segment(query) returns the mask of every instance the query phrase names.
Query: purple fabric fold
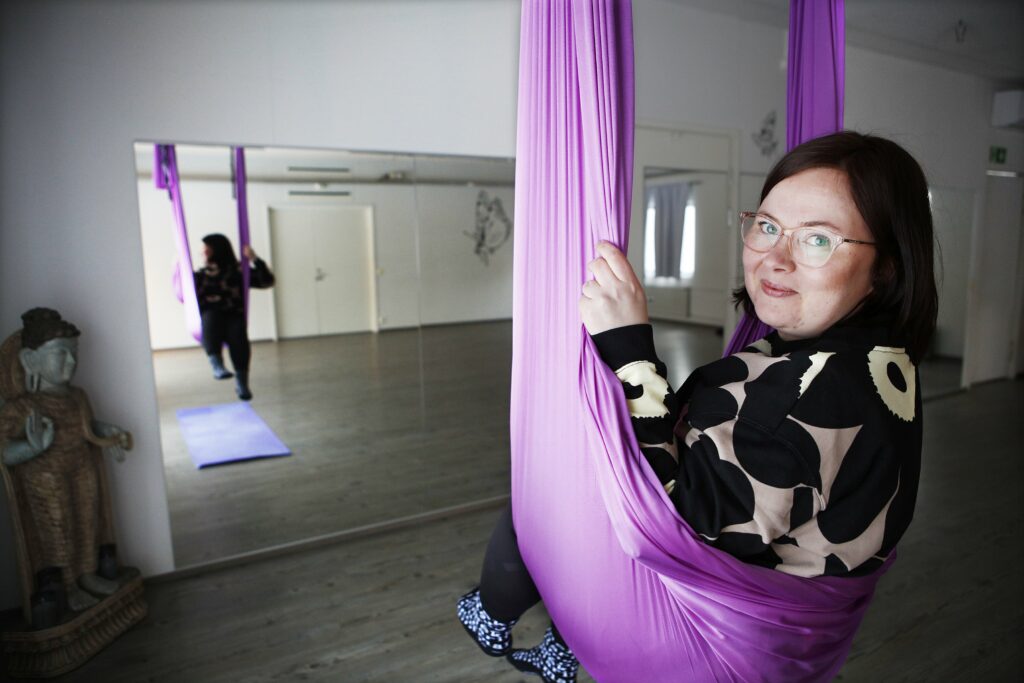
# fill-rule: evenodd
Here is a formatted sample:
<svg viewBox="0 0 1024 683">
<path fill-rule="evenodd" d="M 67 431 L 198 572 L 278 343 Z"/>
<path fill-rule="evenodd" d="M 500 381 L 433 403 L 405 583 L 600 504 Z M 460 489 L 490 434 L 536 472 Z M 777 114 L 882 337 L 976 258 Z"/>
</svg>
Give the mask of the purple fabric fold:
<svg viewBox="0 0 1024 683">
<path fill-rule="evenodd" d="M 845 0 L 790 0 L 789 30 L 787 66 L 787 113 L 786 148 L 787 152 L 805 141 L 842 130 L 843 124 L 845 81 Z M 743 313 L 724 354 L 728 356 L 771 333 L 773 329 L 753 316 Z"/>
<path fill-rule="evenodd" d="M 188 240 L 179 175 L 176 160 L 175 145 L 158 145 L 154 149 L 154 183 L 157 188 L 167 189 L 171 201 L 175 219 L 175 243 L 178 257 L 172 283 L 176 296 L 183 302 L 186 328 L 196 341 L 202 341 L 202 327 L 193 273 L 191 254 Z"/>
<path fill-rule="evenodd" d="M 245 152 L 243 147 L 234 147 L 232 151 L 233 184 L 238 218 L 239 254 L 241 266 L 243 302 L 246 319 L 248 320 L 250 283 L 250 264 L 244 253 L 246 247 L 251 245 L 247 204 Z"/>
<path fill-rule="evenodd" d="M 787 122 L 786 147 L 787 151 L 808 140 L 842 130 L 843 124 L 845 77 L 845 41 L 844 0 L 790 0 L 789 34 L 787 68 Z"/>
<path fill-rule="evenodd" d="M 522 5 L 516 186 L 511 435 L 513 516 L 522 554 L 551 616 L 586 670 L 599 681 L 826 681 L 839 671 L 882 570 L 868 577 L 805 579 L 744 563 L 703 543 L 679 516 L 638 450 L 620 382 L 602 362 L 581 323 L 576 303 L 598 240 L 607 240 L 626 248 L 633 158 L 633 56 L 631 6 L 626 0 L 524 0 Z"/>
</svg>

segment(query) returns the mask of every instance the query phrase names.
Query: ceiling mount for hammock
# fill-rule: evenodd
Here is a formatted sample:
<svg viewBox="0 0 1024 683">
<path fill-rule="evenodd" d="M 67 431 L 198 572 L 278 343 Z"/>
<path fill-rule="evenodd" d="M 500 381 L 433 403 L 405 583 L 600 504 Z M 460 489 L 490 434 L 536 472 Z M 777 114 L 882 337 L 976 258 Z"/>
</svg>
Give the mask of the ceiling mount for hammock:
<svg viewBox="0 0 1024 683">
<path fill-rule="evenodd" d="M 177 254 L 177 262 L 173 277 L 173 286 L 176 296 L 184 305 L 186 329 L 197 342 L 202 340 L 202 327 L 198 301 L 193 276 L 193 267 L 184 211 L 180 179 L 177 163 L 175 145 L 157 143 L 154 147 L 154 185 L 160 189 L 167 189 L 175 219 L 175 243 Z M 238 221 L 238 237 L 243 283 L 243 299 L 246 316 L 248 312 L 250 269 L 248 259 L 244 257 L 244 248 L 250 244 L 250 235 L 247 205 L 245 156 L 243 147 L 231 147 L 231 159 L 232 191 L 235 199 Z"/>
<path fill-rule="evenodd" d="M 633 50 L 630 2 L 623 0 L 524 0 L 522 7 L 516 185 L 511 432 L 513 516 L 522 556 L 558 629 L 591 676 L 602 681 L 825 681 L 841 667 L 881 571 L 867 577 L 802 578 L 747 564 L 704 543 L 681 519 L 639 450 L 618 378 L 602 363 L 580 322 L 577 300 L 598 240 L 609 240 L 624 249 L 627 241 L 633 159 Z M 839 39 L 834 48 L 841 52 L 842 2 L 833 0 Z M 796 4 L 797 15 L 825 1 Z"/>
</svg>

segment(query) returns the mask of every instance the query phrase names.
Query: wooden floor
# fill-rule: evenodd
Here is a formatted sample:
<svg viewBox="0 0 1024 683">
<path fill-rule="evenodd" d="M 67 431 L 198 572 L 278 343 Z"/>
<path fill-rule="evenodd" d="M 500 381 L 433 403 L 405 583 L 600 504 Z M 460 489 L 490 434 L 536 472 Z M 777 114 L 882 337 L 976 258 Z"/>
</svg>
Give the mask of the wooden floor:
<svg viewBox="0 0 1024 683">
<path fill-rule="evenodd" d="M 497 511 L 483 511 L 394 532 L 188 578 L 146 584 L 151 616 L 80 670 L 59 680 L 117 683 L 331 681 L 444 682 L 528 682 L 502 660 L 485 657 L 464 634 L 454 615 L 454 600 L 477 581 L 482 554 Z M 926 404 L 924 463 L 916 517 L 899 549 L 899 560 L 882 582 L 839 679 L 848 682 L 937 682 L 994 683 L 1019 680 L 1024 661 L 1024 587 L 1020 569 L 1024 564 L 1024 460 L 1020 457 L 1024 435 L 1024 381 L 990 383 Z M 543 613 L 536 609 L 515 628 L 518 644 L 534 644 L 546 626 Z"/>
<path fill-rule="evenodd" d="M 213 382 L 204 355 L 198 350 L 156 352 L 155 358 L 162 438 L 176 565 L 180 567 L 462 503 L 508 494 L 508 420 L 511 331 L 510 323 L 488 323 L 255 344 L 252 368 L 253 407 L 294 453 L 289 457 L 251 461 L 197 470 L 189 458 L 175 415 L 176 409 L 233 401 L 233 381 Z"/>
<path fill-rule="evenodd" d="M 155 352 L 154 356 L 167 486 L 176 566 L 183 567 L 353 528 L 507 494 L 509 489 L 508 423 L 511 358 L 511 322 L 503 321 L 254 344 L 252 369 L 253 407 L 294 453 L 291 457 L 259 460 L 197 470 L 189 458 L 176 417 L 176 410 L 233 401 L 233 381 L 212 381 L 206 358 L 199 349 Z M 720 355 L 721 339 L 712 328 L 658 322 L 658 348 L 663 349 L 676 386 L 694 369 Z"/>
</svg>

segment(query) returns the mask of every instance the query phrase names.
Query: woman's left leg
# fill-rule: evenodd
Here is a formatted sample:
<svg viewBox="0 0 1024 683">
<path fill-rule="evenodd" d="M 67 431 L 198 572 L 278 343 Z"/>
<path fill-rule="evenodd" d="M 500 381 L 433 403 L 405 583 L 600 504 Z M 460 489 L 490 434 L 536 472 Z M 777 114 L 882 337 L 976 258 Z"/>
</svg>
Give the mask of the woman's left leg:
<svg viewBox="0 0 1024 683">
<path fill-rule="evenodd" d="M 253 397 L 249 387 L 249 368 L 251 357 L 251 345 L 247 333 L 247 327 L 244 315 L 238 314 L 225 317 L 224 324 L 225 338 L 236 376 L 236 394 L 243 400 L 249 400 Z"/>
<path fill-rule="evenodd" d="M 503 511 L 492 533 L 486 550 L 478 588 L 463 596 L 458 603 L 457 614 L 464 627 L 486 654 L 493 656 L 506 655 L 511 664 L 520 671 L 539 675 L 546 681 L 561 683 L 575 680 L 579 664 L 552 622 L 540 644 L 528 650 L 512 650 L 511 632 L 521 615 L 540 601 L 541 597 L 520 554 L 517 536 L 512 521 L 511 502 Z"/>
</svg>

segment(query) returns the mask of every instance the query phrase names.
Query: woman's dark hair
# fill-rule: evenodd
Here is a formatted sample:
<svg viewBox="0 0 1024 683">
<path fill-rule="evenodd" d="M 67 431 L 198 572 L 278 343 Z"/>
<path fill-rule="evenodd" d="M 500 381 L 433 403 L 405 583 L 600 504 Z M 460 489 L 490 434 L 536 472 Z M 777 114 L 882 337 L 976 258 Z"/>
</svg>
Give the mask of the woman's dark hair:
<svg viewBox="0 0 1024 683">
<path fill-rule="evenodd" d="M 213 253 L 210 260 L 217 264 L 221 271 L 229 272 L 238 267 L 238 261 L 233 250 L 231 243 L 225 235 L 217 233 L 207 235 L 202 238 L 203 243 L 210 247 Z"/>
<path fill-rule="evenodd" d="M 796 147 L 779 160 L 768 174 L 761 193 L 762 202 L 776 185 L 785 179 L 807 170 L 822 168 L 836 169 L 846 175 L 851 196 L 877 244 L 872 276 L 873 289 L 858 309 L 847 318 L 847 322 L 880 322 L 900 330 L 904 336 L 908 354 L 915 364 L 923 358 L 935 330 L 938 302 L 934 271 L 934 237 L 927 182 L 920 166 L 906 150 L 890 140 L 849 131 L 844 131 L 811 140 Z M 752 301 L 744 286 L 733 292 L 734 300 L 749 315 L 755 315 Z"/>
</svg>

